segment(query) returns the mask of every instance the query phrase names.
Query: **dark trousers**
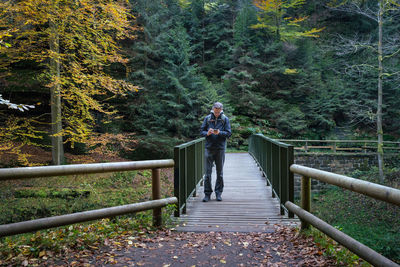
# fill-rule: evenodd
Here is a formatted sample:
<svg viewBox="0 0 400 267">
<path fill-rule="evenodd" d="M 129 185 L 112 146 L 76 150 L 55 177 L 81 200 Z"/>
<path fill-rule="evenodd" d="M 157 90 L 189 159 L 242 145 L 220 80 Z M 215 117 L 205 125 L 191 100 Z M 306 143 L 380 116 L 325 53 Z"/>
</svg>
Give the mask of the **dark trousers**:
<svg viewBox="0 0 400 267">
<path fill-rule="evenodd" d="M 208 195 L 209 195 L 213 192 L 211 186 L 211 177 L 213 164 L 215 161 L 216 171 L 216 178 L 217 176 L 215 187 L 215 193 L 220 195 L 223 191 L 224 184 L 223 179 L 223 167 L 225 159 L 225 150 L 221 149 L 222 150 L 215 150 L 205 149 L 205 161 L 206 169 L 204 185 L 204 193 Z"/>
</svg>

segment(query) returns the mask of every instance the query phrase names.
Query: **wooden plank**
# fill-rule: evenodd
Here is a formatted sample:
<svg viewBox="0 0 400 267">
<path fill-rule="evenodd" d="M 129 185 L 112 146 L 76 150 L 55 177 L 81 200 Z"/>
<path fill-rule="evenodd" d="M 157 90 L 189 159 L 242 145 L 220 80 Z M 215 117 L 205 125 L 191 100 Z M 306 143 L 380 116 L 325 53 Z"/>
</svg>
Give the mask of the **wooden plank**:
<svg viewBox="0 0 400 267">
<path fill-rule="evenodd" d="M 265 178 L 261 174 L 259 168 L 251 156 L 247 153 L 227 153 L 224 168 L 224 191 L 222 195 L 223 201 L 219 202 L 215 200 L 215 196 L 213 193 L 210 201 L 206 203 L 201 201 L 204 196 L 202 187 L 198 188 L 198 195 L 190 199 L 187 204 L 187 214 L 183 214 L 179 219 L 178 231 L 203 232 L 218 231 L 241 232 L 270 232 L 274 230 L 274 225 L 284 225 L 297 226 L 299 223 L 298 219 L 288 219 L 287 215 L 283 216 L 280 215 L 280 206 L 277 199 L 271 197 L 271 187 L 267 186 Z M 213 189 L 215 184 L 215 168 L 214 166 L 212 181 Z"/>
</svg>

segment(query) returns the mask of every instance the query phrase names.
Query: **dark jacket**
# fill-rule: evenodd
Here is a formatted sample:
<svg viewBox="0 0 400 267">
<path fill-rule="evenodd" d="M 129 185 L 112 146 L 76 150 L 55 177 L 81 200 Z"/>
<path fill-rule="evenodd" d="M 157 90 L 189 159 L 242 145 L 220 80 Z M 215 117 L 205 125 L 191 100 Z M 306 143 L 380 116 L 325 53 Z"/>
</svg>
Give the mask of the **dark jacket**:
<svg viewBox="0 0 400 267">
<path fill-rule="evenodd" d="M 231 128 L 230 123 L 228 117 L 222 115 L 223 111 L 217 119 L 216 119 L 213 112 L 206 116 L 202 124 L 201 129 L 201 136 L 206 137 L 206 141 L 205 148 L 210 149 L 220 150 L 225 149 L 226 143 L 226 139 L 231 136 Z M 212 134 L 207 137 L 207 133 L 210 128 L 215 129 L 219 129 L 220 131 L 219 135 Z"/>
</svg>

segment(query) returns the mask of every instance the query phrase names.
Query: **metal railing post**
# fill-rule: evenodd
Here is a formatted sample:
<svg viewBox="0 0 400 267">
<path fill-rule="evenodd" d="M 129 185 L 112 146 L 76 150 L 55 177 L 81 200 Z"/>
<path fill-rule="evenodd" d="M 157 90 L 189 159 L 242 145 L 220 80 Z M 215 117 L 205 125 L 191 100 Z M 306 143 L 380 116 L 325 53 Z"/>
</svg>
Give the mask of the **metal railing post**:
<svg viewBox="0 0 400 267">
<path fill-rule="evenodd" d="M 279 192 L 280 198 L 280 214 L 283 215 L 285 214 L 285 210 L 283 209 L 283 205 L 287 200 L 288 202 L 288 196 L 289 176 L 288 155 L 288 149 L 285 147 L 280 147 L 280 188 Z"/>
<path fill-rule="evenodd" d="M 183 191 L 184 199 L 185 204 L 182 210 L 182 213 L 185 214 L 186 214 L 186 207 L 188 195 L 188 158 L 187 148 L 186 146 L 183 150 L 184 158 L 183 156 L 184 166 L 184 175 L 183 173 L 184 181 L 184 187 Z"/>
<path fill-rule="evenodd" d="M 156 168 L 158 169 L 152 169 L 152 199 L 155 200 L 160 199 L 161 197 L 160 184 L 160 169 Z M 153 225 L 157 227 L 161 226 L 162 224 L 162 213 L 161 208 L 154 208 L 153 211 Z"/>
<path fill-rule="evenodd" d="M 294 146 L 290 145 L 288 148 L 288 171 L 289 175 L 288 180 L 288 188 L 289 186 L 288 193 L 288 197 L 289 201 L 294 202 L 294 174 L 291 170 L 290 172 L 290 167 L 294 162 Z M 294 218 L 294 214 L 293 212 L 289 210 L 288 215 L 289 218 Z"/>
<path fill-rule="evenodd" d="M 302 209 L 306 210 L 307 212 L 311 212 L 311 180 L 309 177 L 303 176 L 301 178 L 301 205 Z M 304 230 L 309 229 L 310 226 L 309 223 L 304 220 L 301 220 L 301 230 Z"/>
<path fill-rule="evenodd" d="M 180 215 L 181 200 L 180 187 L 181 189 L 180 182 L 180 151 L 178 147 L 175 147 L 174 150 L 174 196 L 178 199 L 178 203 L 174 212 L 174 216 L 177 217 L 181 216 Z"/>
</svg>

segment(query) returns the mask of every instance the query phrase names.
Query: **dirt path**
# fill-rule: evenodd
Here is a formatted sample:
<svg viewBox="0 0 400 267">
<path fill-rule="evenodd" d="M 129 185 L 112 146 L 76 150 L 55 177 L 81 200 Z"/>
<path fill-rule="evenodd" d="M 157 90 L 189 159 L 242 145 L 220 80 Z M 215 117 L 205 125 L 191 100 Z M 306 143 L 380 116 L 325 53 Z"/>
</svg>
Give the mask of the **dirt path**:
<svg viewBox="0 0 400 267">
<path fill-rule="evenodd" d="M 183 266 L 336 266 L 333 260 L 325 257 L 322 252 L 314 244 L 311 239 L 296 235 L 296 230 L 292 228 L 278 228 L 274 233 L 230 233 L 222 232 L 196 233 L 176 232 L 168 230 L 159 231 L 156 236 L 151 237 L 143 235 L 139 237 L 129 236 L 123 236 L 113 240 L 106 240 L 103 247 L 80 251 L 67 256 L 63 259 L 48 261 L 46 266 L 158 266 L 162 267 Z"/>
</svg>

